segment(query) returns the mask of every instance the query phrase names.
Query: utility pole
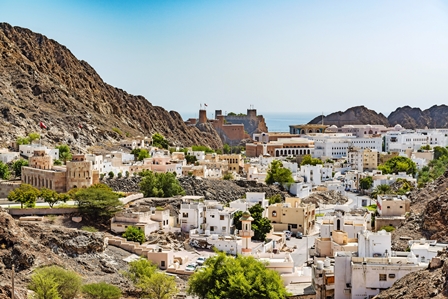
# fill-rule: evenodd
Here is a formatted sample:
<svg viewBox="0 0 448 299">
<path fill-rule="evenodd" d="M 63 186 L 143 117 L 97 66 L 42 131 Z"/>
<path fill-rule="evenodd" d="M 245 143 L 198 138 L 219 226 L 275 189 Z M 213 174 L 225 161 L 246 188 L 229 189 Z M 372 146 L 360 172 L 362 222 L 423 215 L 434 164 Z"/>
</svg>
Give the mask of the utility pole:
<svg viewBox="0 0 448 299">
<path fill-rule="evenodd" d="M 11 298 L 14 299 L 15 288 L 14 283 L 15 267 L 15 265 L 12 265 L 12 285 Z"/>
</svg>

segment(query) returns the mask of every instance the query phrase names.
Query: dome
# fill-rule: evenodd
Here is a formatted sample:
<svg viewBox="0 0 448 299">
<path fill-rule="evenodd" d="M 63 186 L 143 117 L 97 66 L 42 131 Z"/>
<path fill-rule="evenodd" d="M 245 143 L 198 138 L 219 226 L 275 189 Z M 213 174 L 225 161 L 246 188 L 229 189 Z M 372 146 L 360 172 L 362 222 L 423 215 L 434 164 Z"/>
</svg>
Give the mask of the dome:
<svg viewBox="0 0 448 299">
<path fill-rule="evenodd" d="M 354 128 L 354 126 L 353 125 L 349 125 L 346 127 L 350 128 Z"/>
<path fill-rule="evenodd" d="M 335 125 L 331 125 L 330 128 L 333 129 L 337 129 L 337 126 Z"/>
<path fill-rule="evenodd" d="M 368 124 L 365 126 L 368 128 L 372 128 L 372 125 Z"/>
<path fill-rule="evenodd" d="M 401 125 L 399 124 L 398 124 L 394 126 L 394 129 L 398 131 L 403 129 Z"/>
<path fill-rule="evenodd" d="M 238 220 L 243 221 L 251 221 L 255 220 L 251 217 L 251 215 L 249 211 L 245 211 L 245 213 L 244 211 L 240 219 Z"/>
</svg>

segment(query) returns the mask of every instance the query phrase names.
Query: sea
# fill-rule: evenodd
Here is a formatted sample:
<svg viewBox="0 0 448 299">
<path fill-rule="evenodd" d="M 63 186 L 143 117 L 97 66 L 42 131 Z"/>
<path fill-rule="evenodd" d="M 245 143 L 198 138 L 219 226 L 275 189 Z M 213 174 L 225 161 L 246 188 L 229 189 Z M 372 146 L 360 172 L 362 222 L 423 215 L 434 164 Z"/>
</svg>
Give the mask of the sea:
<svg viewBox="0 0 448 299">
<path fill-rule="evenodd" d="M 269 132 L 289 132 L 289 126 L 291 125 L 306 124 L 317 116 L 322 114 L 318 112 L 296 113 L 287 112 L 283 113 L 264 113 L 257 111 L 258 114 L 263 116 L 267 125 Z M 198 118 L 198 112 L 192 113 L 181 113 L 182 119 L 186 120 L 189 118 Z M 208 115 L 209 118 L 215 117 L 212 115 Z"/>
</svg>

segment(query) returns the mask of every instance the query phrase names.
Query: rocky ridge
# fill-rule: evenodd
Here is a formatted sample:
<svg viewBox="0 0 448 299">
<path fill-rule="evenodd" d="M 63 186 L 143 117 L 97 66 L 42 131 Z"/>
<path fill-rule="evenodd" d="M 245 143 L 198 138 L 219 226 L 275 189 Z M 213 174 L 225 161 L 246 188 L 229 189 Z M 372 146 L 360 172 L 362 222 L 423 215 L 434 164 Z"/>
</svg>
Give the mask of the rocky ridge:
<svg viewBox="0 0 448 299">
<path fill-rule="evenodd" d="M 43 142 L 52 143 L 67 143 L 76 146 L 80 142 L 83 146 L 121 139 L 126 137 L 149 136 L 157 132 L 163 134 L 173 145 L 188 146 L 199 144 L 217 148 L 222 148 L 222 143 L 214 128 L 206 128 L 202 131 L 195 127 L 186 126 L 178 112 L 172 111 L 168 112 L 161 107 L 154 106 L 142 96 L 133 96 L 122 90 L 108 85 L 87 62 L 78 60 L 66 47 L 43 35 L 21 27 L 14 27 L 6 23 L 0 23 L 0 129 L 2 133 L 0 145 L 5 145 L 21 136 L 38 131 L 43 135 Z M 42 120 L 49 129 L 40 131 L 38 124 Z M 81 122 L 83 129 L 77 128 Z"/>
<path fill-rule="evenodd" d="M 378 113 L 363 106 L 358 106 L 350 108 L 343 112 L 341 111 L 335 112 L 323 117 L 324 123 L 328 125 L 337 125 L 335 126 L 368 124 L 375 125 L 383 125 L 387 127 L 399 124 L 408 129 L 441 128 L 448 128 L 448 105 L 434 105 L 428 109 L 422 110 L 419 108 L 412 108 L 409 106 L 399 107 L 386 118 L 382 113 Z M 322 123 L 322 116 L 318 116 L 309 122 L 311 124 L 315 124 Z"/>
<path fill-rule="evenodd" d="M 133 292 L 133 288 L 130 282 L 119 273 L 128 265 L 122 259 L 130 254 L 112 246 L 106 246 L 103 233 L 93 233 L 51 225 L 51 223 L 33 223 L 21 222 L 12 218 L 6 211 L 0 208 L 0 298 L 10 298 L 11 285 L 12 265 L 15 265 L 15 283 L 17 291 L 16 298 L 27 298 L 26 289 L 31 272 L 38 267 L 49 265 L 58 265 L 76 272 L 81 275 L 85 282 L 95 282 L 106 281 L 118 286 L 126 292 Z"/>
</svg>

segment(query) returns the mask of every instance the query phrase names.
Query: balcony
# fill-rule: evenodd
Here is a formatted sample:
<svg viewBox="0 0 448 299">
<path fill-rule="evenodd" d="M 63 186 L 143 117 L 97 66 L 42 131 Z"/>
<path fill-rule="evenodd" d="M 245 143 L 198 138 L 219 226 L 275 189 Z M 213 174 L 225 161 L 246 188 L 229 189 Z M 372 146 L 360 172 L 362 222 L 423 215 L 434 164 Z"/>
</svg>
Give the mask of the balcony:
<svg viewBox="0 0 448 299">
<path fill-rule="evenodd" d="M 239 236 L 242 237 L 252 237 L 254 236 L 254 232 L 252 231 L 241 231 L 241 229 L 239 232 Z"/>
</svg>

